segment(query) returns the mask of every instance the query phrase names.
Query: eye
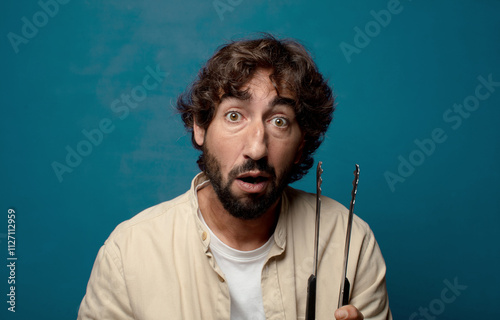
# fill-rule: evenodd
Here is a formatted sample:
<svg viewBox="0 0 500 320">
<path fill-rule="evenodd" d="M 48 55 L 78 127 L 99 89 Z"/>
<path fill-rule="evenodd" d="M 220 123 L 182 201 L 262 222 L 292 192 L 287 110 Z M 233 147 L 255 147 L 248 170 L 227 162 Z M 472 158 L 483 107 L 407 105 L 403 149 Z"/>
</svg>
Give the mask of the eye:
<svg viewBox="0 0 500 320">
<path fill-rule="evenodd" d="M 288 124 L 288 120 L 286 118 L 280 117 L 275 117 L 277 118 L 273 118 L 271 121 L 273 125 L 279 128 L 285 128 Z"/>
<path fill-rule="evenodd" d="M 226 119 L 231 122 L 237 122 L 241 120 L 241 114 L 237 112 L 233 111 L 229 112 L 225 115 L 225 117 Z"/>
</svg>

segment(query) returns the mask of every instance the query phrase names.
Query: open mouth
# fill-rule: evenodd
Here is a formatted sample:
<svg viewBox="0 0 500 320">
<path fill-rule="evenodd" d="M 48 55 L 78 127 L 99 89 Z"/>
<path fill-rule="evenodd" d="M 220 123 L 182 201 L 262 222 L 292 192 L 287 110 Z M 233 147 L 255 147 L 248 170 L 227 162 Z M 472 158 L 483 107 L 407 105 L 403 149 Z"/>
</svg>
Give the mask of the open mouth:
<svg viewBox="0 0 500 320">
<path fill-rule="evenodd" d="M 248 176 L 239 178 L 238 179 L 244 182 L 252 184 L 255 184 L 269 180 L 268 179 L 267 177 L 259 176 Z"/>
<path fill-rule="evenodd" d="M 269 185 L 271 178 L 271 176 L 264 172 L 258 171 L 254 171 L 252 172 L 247 172 L 235 178 L 236 183 L 239 188 L 244 192 L 253 194 L 265 192 Z"/>
</svg>

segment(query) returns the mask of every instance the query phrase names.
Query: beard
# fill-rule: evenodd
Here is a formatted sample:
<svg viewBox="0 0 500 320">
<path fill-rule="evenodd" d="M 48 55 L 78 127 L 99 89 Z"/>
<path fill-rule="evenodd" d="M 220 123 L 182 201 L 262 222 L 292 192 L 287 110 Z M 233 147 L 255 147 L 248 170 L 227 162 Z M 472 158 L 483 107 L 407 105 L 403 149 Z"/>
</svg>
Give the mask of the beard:
<svg viewBox="0 0 500 320">
<path fill-rule="evenodd" d="M 223 180 L 220 163 L 215 156 L 210 153 L 205 146 L 202 155 L 205 166 L 205 173 L 209 179 L 219 200 L 222 204 L 225 210 L 229 212 L 232 216 L 245 220 L 252 220 L 260 217 L 278 201 L 285 187 L 289 184 L 292 165 L 288 166 L 280 176 L 277 176 L 274 167 L 269 165 L 266 157 L 257 161 L 250 159 L 245 162 L 241 165 L 234 168 L 229 172 L 226 184 Z M 233 194 L 231 187 L 236 177 L 250 170 L 258 170 L 266 173 L 270 176 L 268 180 L 270 187 L 264 194 L 248 194 L 242 199 Z"/>
</svg>

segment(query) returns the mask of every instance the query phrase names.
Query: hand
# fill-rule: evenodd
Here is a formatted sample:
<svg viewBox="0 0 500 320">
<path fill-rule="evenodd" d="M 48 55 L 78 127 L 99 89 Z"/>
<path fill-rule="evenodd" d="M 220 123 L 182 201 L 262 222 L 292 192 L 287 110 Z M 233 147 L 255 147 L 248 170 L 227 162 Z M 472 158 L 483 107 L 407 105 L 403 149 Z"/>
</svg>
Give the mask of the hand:
<svg viewBox="0 0 500 320">
<path fill-rule="evenodd" d="M 351 305 L 347 305 L 340 308 L 335 311 L 335 318 L 338 320 L 363 320 L 364 318 L 363 314 L 355 307 Z"/>
</svg>

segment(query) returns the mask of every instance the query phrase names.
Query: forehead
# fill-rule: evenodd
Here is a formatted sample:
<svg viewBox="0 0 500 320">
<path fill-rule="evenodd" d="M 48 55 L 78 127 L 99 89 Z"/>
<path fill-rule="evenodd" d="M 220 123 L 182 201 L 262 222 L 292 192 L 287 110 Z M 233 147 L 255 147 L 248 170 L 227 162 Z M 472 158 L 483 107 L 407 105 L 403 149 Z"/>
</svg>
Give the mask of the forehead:
<svg viewBox="0 0 500 320">
<path fill-rule="evenodd" d="M 281 105 L 290 107 L 295 110 L 296 104 L 292 94 L 287 90 L 281 90 L 277 88 L 271 77 L 273 71 L 269 69 L 258 69 L 249 81 L 237 90 L 238 94 L 225 93 L 221 95 L 219 105 L 225 102 L 238 102 L 247 103 L 263 101 L 267 101 L 270 107 Z"/>
<path fill-rule="evenodd" d="M 251 90 L 257 88 L 264 90 L 275 91 L 275 88 L 271 80 L 271 78 L 272 70 L 266 69 L 258 69 L 254 74 L 252 78 L 244 85 L 242 89 L 249 89 Z"/>
<path fill-rule="evenodd" d="M 259 89 L 271 93 L 275 93 L 283 97 L 293 99 L 294 94 L 284 86 L 279 83 L 276 83 L 273 78 L 273 69 L 257 69 L 253 76 L 242 88 L 244 90 L 248 89 L 251 90 Z"/>
</svg>

